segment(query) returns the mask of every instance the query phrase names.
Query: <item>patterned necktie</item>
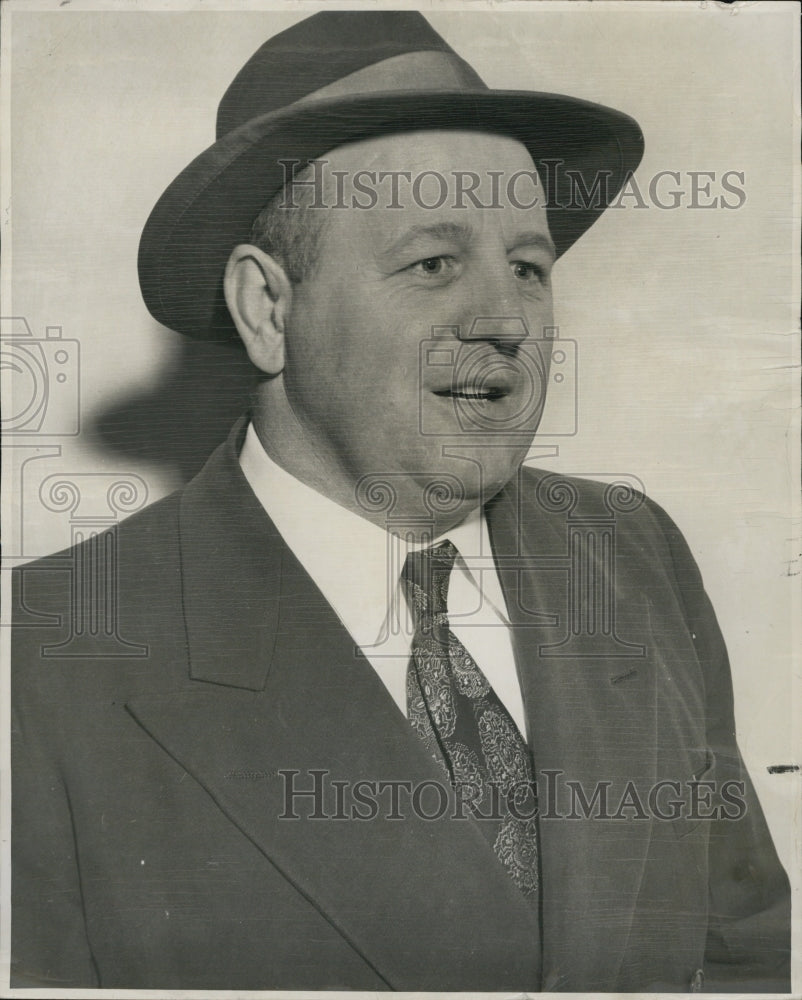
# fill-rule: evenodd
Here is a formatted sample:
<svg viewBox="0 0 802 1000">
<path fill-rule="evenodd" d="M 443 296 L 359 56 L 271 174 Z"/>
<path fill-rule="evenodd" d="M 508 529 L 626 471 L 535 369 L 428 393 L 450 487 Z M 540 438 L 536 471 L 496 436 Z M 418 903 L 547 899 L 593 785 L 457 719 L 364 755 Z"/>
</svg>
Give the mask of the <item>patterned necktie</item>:
<svg viewBox="0 0 802 1000">
<path fill-rule="evenodd" d="M 468 651 L 451 630 L 447 612 L 448 583 L 458 550 L 447 540 L 434 548 L 408 554 L 402 577 L 415 626 L 407 677 L 408 714 L 411 724 L 441 764 L 445 764 L 450 781 L 467 804 L 500 862 L 526 897 L 536 897 L 539 883 L 535 788 L 529 750 L 516 725 Z"/>
</svg>

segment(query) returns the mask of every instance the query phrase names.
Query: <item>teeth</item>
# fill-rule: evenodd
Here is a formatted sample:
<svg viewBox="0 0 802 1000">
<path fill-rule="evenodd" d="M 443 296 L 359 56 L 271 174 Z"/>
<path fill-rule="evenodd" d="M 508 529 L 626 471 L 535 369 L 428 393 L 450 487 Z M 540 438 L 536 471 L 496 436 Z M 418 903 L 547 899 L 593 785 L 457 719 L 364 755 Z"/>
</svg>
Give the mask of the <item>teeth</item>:
<svg viewBox="0 0 802 1000">
<path fill-rule="evenodd" d="M 499 398 L 504 395 L 503 391 L 496 389 L 485 391 L 457 390 L 451 392 L 452 397 L 468 399 L 469 400 L 494 400 Z"/>
<path fill-rule="evenodd" d="M 457 398 L 469 400 L 494 400 L 502 398 L 506 393 L 500 389 L 492 389 L 483 391 L 464 389 L 462 390 L 436 390 L 435 394 L 441 396 L 451 398 Z"/>
</svg>

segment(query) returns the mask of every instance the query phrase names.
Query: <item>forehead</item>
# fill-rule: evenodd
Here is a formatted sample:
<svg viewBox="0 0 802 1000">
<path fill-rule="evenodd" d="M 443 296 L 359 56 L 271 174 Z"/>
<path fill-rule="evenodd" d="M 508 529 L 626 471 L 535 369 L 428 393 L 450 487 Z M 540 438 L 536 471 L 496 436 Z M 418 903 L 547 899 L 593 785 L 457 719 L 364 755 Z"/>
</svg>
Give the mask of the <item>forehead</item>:
<svg viewBox="0 0 802 1000">
<path fill-rule="evenodd" d="M 353 143 L 332 151 L 324 157 L 323 180 L 326 206 L 337 206 L 327 213 L 332 227 L 341 234 L 363 235 L 377 241 L 392 241 L 410 228 L 460 225 L 463 230 L 476 233 L 499 230 L 512 235 L 517 228 L 549 234 L 544 193 L 531 156 L 525 146 L 512 138 L 483 132 L 455 131 L 419 131 Z"/>
</svg>

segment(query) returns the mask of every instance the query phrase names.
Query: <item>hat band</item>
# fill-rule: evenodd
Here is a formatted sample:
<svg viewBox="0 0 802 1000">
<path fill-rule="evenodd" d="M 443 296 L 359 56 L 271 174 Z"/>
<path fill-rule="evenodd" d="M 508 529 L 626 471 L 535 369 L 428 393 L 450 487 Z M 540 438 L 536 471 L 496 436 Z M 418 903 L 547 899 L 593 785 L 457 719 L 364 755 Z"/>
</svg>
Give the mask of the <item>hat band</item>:
<svg viewBox="0 0 802 1000">
<path fill-rule="evenodd" d="M 436 51 L 417 51 L 394 56 L 370 65 L 354 72 L 308 94 L 293 103 L 297 105 L 325 99 L 369 94 L 374 92 L 415 90 L 426 91 L 444 91 L 487 90 L 486 86 L 476 72 L 456 54 Z"/>
</svg>

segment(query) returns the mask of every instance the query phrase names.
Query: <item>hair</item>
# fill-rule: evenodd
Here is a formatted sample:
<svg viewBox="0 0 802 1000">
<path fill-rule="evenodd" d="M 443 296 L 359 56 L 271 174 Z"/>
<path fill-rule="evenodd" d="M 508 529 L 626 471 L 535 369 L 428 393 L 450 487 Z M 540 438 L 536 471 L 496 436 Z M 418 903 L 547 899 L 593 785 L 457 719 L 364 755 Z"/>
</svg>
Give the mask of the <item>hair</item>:
<svg viewBox="0 0 802 1000">
<path fill-rule="evenodd" d="M 318 261 L 322 234 L 326 213 L 310 207 L 315 191 L 305 184 L 293 193 L 297 201 L 287 195 L 289 184 L 278 191 L 257 216 L 252 225 L 249 242 L 277 260 L 284 269 L 292 284 L 300 284 L 313 274 Z M 290 184 L 312 180 L 315 168 L 311 163 L 294 177 Z"/>
</svg>

